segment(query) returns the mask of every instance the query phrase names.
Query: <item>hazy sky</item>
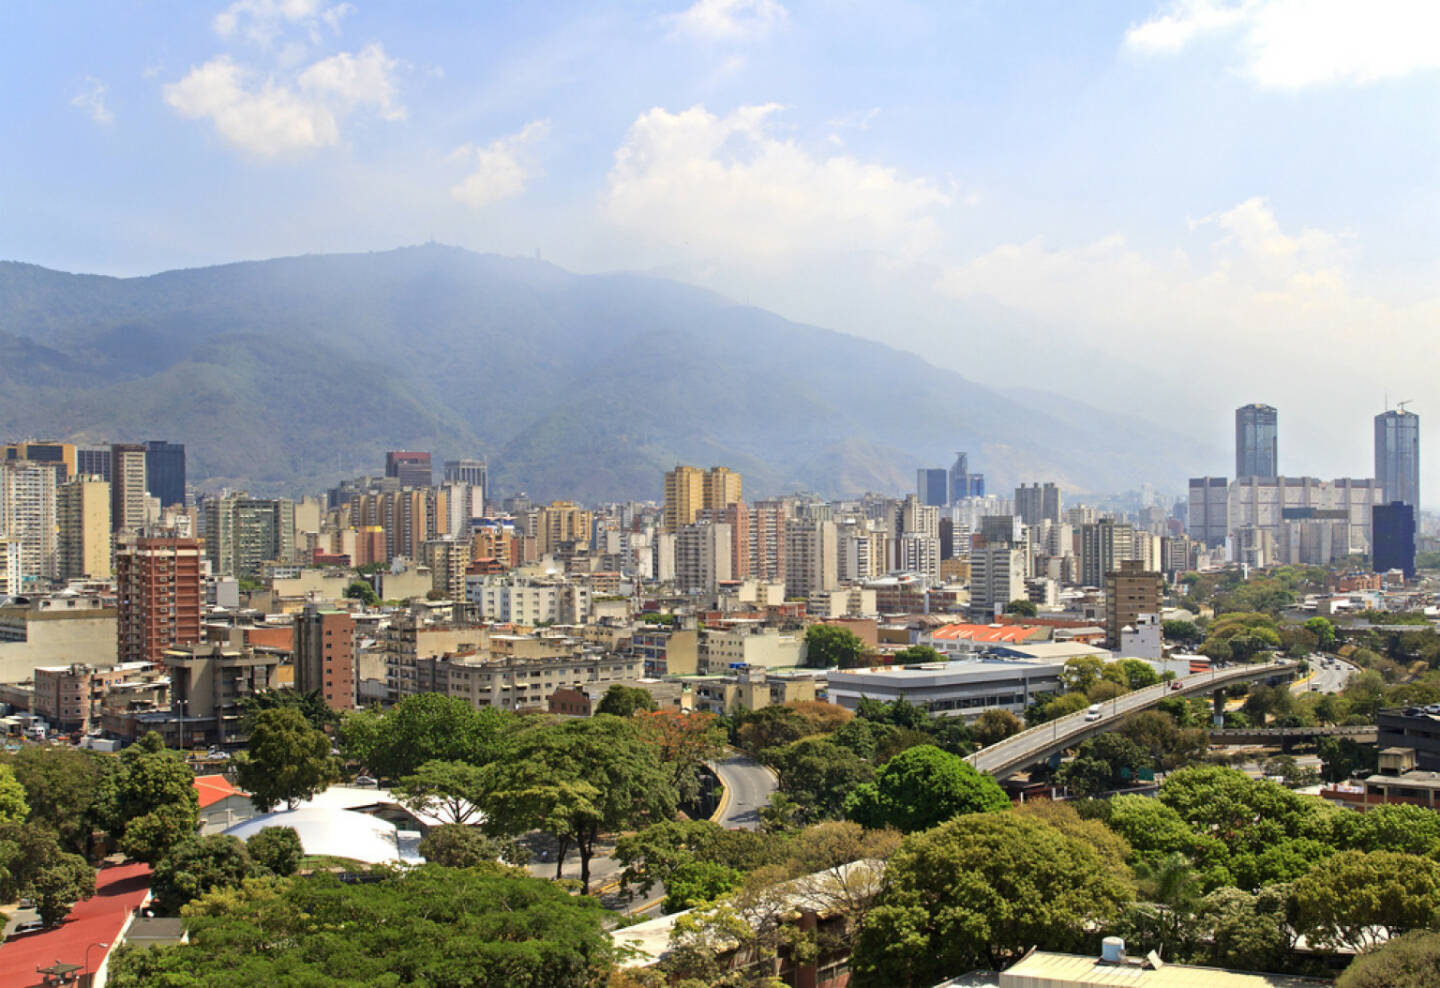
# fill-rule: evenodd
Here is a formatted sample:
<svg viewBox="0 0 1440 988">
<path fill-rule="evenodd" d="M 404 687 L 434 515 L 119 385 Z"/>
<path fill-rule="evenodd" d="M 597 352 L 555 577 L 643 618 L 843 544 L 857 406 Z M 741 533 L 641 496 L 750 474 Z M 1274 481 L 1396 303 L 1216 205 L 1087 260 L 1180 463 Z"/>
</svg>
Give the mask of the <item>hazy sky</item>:
<svg viewBox="0 0 1440 988">
<path fill-rule="evenodd" d="M 115 3 L 0 5 L 0 256 L 69 270 L 124 274 L 304 252 L 381 249 L 433 239 L 481 250 L 541 256 L 576 271 L 635 269 L 671 275 L 786 315 L 914 349 L 989 386 L 1048 389 L 1139 413 L 1215 444 L 1218 456 L 1195 473 L 1230 471 L 1234 405 L 1261 400 L 1280 407 L 1280 463 L 1286 474 L 1370 475 L 1372 418 L 1386 399 L 1412 399 L 1425 424 L 1425 488 L 1440 493 L 1440 358 L 1433 328 L 1440 324 L 1440 4 L 1430 1 L 1275 0 L 1108 3 L 713 0 L 636 3 L 329 3 L 319 0 Z"/>
</svg>

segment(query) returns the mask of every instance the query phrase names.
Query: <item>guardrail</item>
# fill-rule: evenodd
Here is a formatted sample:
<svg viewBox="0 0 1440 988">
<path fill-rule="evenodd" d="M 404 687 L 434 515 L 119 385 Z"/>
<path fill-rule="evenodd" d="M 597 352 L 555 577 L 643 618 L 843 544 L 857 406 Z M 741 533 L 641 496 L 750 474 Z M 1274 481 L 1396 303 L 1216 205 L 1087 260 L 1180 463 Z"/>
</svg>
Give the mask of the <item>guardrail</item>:
<svg viewBox="0 0 1440 988">
<path fill-rule="evenodd" d="M 1068 746 L 1088 735 L 1112 729 L 1119 716 L 1147 708 L 1165 697 L 1211 691 L 1214 687 L 1234 682 L 1273 676 L 1295 671 L 1299 663 L 1286 661 L 1211 670 L 1133 691 L 1103 702 L 1101 719 L 1087 721 L 1088 711 L 1080 711 L 1025 730 L 967 756 L 966 761 L 978 770 L 1001 779 L 1040 759 L 1043 753 Z"/>
</svg>

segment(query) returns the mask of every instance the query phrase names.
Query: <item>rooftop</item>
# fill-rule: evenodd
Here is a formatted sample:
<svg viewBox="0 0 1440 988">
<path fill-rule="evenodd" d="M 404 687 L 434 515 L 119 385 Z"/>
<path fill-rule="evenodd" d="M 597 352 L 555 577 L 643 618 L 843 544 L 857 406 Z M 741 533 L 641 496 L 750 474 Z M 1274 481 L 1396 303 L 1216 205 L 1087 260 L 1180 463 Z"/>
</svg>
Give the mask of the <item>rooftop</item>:
<svg viewBox="0 0 1440 988">
<path fill-rule="evenodd" d="M 929 680 L 947 680 L 1042 674 L 1056 675 L 1063 667 L 1059 664 L 1037 663 L 1020 661 L 975 660 L 967 661 L 924 663 L 910 666 L 830 670 L 827 675 L 832 686 L 845 685 L 848 679 L 857 683 L 904 682 L 920 683 Z"/>
<path fill-rule="evenodd" d="M 130 914 L 147 899 L 150 883 L 150 866 L 135 863 L 101 869 L 97 876 L 97 890 L 93 897 L 77 904 L 66 919 L 54 928 L 8 940 L 0 952 L 0 985 L 20 987 L 41 984 L 35 969 L 57 963 L 83 965 L 87 962 L 86 949 L 92 944 L 114 944 Z M 104 958 L 104 947 L 90 950 L 89 963 L 97 967 Z"/>
<path fill-rule="evenodd" d="M 1282 975 L 1243 972 L 1178 964 L 1162 964 L 1155 968 L 1131 964 L 1106 963 L 1094 956 L 1035 951 L 998 976 L 998 988 L 1140 988 L 1308 988 L 1312 986 L 1327 985 L 1332 982 Z"/>
<path fill-rule="evenodd" d="M 931 638 L 939 640 L 964 640 L 980 642 L 1022 642 L 1047 635 L 1050 629 L 1042 626 L 1028 625 L 989 625 L 967 624 L 948 624 L 931 631 Z"/>
</svg>

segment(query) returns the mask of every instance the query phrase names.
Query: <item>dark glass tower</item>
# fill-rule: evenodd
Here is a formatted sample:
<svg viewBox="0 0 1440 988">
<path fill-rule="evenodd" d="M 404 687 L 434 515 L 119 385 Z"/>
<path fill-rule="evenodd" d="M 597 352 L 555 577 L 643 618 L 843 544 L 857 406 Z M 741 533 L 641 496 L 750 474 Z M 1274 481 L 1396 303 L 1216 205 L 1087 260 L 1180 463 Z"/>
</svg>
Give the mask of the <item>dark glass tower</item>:
<svg viewBox="0 0 1440 988">
<path fill-rule="evenodd" d="M 186 502 L 186 471 L 185 448 L 183 444 L 152 440 L 145 444 L 146 473 L 148 492 L 159 499 L 162 507 L 178 504 L 183 506 Z"/>
<path fill-rule="evenodd" d="M 922 504 L 933 506 L 945 506 L 949 503 L 948 474 L 944 468 L 936 469 L 922 468 L 917 471 L 917 494 Z"/>
<path fill-rule="evenodd" d="M 1375 571 L 1381 573 L 1396 569 L 1403 571 L 1407 579 L 1414 578 L 1416 550 L 1414 509 L 1409 505 L 1399 501 L 1392 501 L 1386 505 L 1375 505 L 1372 509 L 1372 566 Z"/>
<path fill-rule="evenodd" d="M 1235 414 L 1236 426 L 1236 478 L 1256 477 L 1261 478 L 1274 478 L 1278 476 L 1277 421 L 1277 411 L 1274 407 L 1262 404 L 1250 404 L 1237 409 Z"/>
<path fill-rule="evenodd" d="M 1375 479 L 1382 486 L 1386 501 L 1398 501 L 1410 506 L 1418 515 L 1420 509 L 1419 488 L 1419 433 L 1418 416 L 1402 408 L 1377 415 L 1374 421 L 1375 451 Z"/>
</svg>

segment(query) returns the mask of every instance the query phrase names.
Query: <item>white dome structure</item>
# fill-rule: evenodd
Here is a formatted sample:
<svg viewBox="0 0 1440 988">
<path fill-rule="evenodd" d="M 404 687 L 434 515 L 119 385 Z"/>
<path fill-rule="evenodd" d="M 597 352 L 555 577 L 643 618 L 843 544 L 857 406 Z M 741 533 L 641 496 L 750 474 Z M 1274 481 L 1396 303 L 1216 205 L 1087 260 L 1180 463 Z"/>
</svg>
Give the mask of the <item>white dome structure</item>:
<svg viewBox="0 0 1440 988">
<path fill-rule="evenodd" d="M 260 814 L 226 829 L 223 833 L 245 840 L 267 827 L 292 827 L 297 832 L 305 854 L 347 858 L 371 864 L 421 864 L 424 860 L 415 852 L 413 840 L 401 838 L 395 825 L 379 818 L 355 811 L 313 806 L 302 806 L 296 809 Z"/>
</svg>

